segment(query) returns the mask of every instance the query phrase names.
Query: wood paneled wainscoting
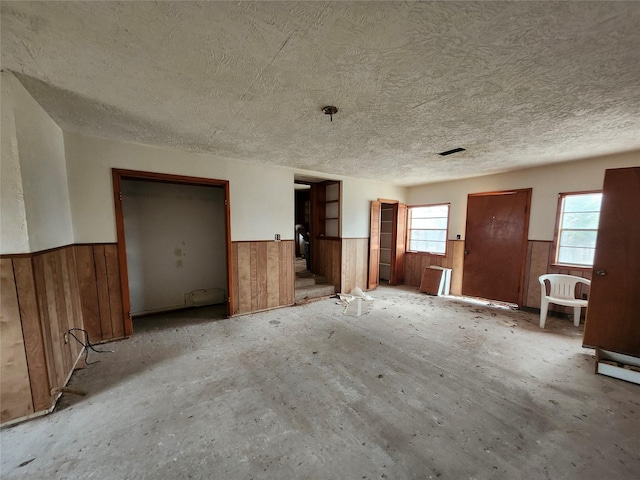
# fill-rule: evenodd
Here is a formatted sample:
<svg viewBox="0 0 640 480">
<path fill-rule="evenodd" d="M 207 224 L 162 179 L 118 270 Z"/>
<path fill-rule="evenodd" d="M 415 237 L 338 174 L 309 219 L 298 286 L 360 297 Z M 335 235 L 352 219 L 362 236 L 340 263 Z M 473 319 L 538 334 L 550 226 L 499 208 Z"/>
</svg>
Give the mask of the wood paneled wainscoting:
<svg viewBox="0 0 640 480">
<path fill-rule="evenodd" d="M 316 238 L 312 240 L 312 252 L 311 256 L 312 268 L 312 272 L 318 275 L 325 276 L 330 284 L 334 285 L 336 292 L 340 292 L 342 287 L 341 283 L 342 255 L 342 238 Z"/>
<path fill-rule="evenodd" d="M 539 309 L 541 296 L 540 285 L 538 279 L 540 275 L 548 273 L 556 273 L 567 274 L 591 279 L 592 275 L 591 269 L 580 268 L 560 267 L 553 265 L 552 250 L 552 241 L 544 241 L 528 240 L 525 272 L 523 306 L 531 308 Z M 452 295 L 461 295 L 464 257 L 464 241 L 448 240 L 447 256 L 422 254 L 407 252 L 405 256 L 405 284 L 419 287 L 424 268 L 432 265 L 441 267 L 452 268 L 452 282 L 450 291 Z M 550 304 L 550 311 L 554 311 L 568 314 L 573 313 L 573 308 Z M 581 286 L 578 294 L 589 294 L 589 286 Z"/>
<path fill-rule="evenodd" d="M 79 286 L 84 327 L 87 331 L 92 342 L 101 342 L 123 338 L 132 332 L 126 332 L 125 319 L 122 298 L 117 244 L 98 244 L 94 245 L 75 245 L 77 274 Z"/>
<path fill-rule="evenodd" d="M 294 240 L 283 241 L 258 241 L 232 242 L 233 281 L 232 285 L 234 302 L 232 315 L 250 313 L 293 304 L 295 284 L 294 259 Z"/>
<path fill-rule="evenodd" d="M 83 328 L 90 332 L 90 341 L 98 342 L 123 336 L 123 316 L 117 307 L 105 309 L 122 303 L 119 287 L 111 282 L 113 289 L 102 293 L 103 301 L 94 307 L 87 292 L 98 292 L 109 282 L 109 275 L 118 275 L 117 260 L 115 270 L 97 265 L 102 260 L 102 265 L 113 263 L 106 257 L 116 252 L 114 245 L 75 246 L 71 245 L 37 253 L 13 255 L 3 255 L 0 261 L 1 297 L 0 301 L 1 377 L 1 405 L 0 424 L 36 413 L 46 412 L 53 407 L 58 395 L 54 390 L 65 386 L 82 351 L 82 346 L 66 333 L 73 328 Z M 103 333 L 100 323 L 101 317 L 116 326 Z M 92 263 L 92 277 L 83 274 L 88 262 Z M 81 340 L 82 332 L 74 332 Z"/>
<path fill-rule="evenodd" d="M 367 278 L 369 250 L 369 238 L 343 238 L 341 249 L 342 256 L 341 277 L 341 290 L 335 290 L 344 293 L 350 293 L 353 288 L 360 287 L 363 291 L 367 289 Z"/>
<path fill-rule="evenodd" d="M 452 274 L 450 292 L 453 295 L 461 295 L 462 291 L 462 279 L 464 248 L 464 241 L 460 240 L 447 240 L 447 256 L 410 252 L 406 252 L 404 260 L 405 275 L 404 284 L 419 287 L 425 267 L 436 266 L 452 269 Z"/>
<path fill-rule="evenodd" d="M 525 273 L 523 305 L 527 307 L 539 309 L 541 300 L 541 286 L 538 280 L 539 276 L 547 273 L 566 274 L 591 279 L 592 277 L 592 268 L 583 268 L 559 267 L 553 265 L 553 260 L 552 241 L 543 241 L 529 240 L 528 245 Z M 553 304 L 549 304 L 549 310 L 569 314 L 573 314 L 573 308 Z M 579 287 L 578 295 L 589 293 L 589 287 L 579 283 Z M 583 308 L 582 314 L 583 316 L 585 311 Z"/>
</svg>

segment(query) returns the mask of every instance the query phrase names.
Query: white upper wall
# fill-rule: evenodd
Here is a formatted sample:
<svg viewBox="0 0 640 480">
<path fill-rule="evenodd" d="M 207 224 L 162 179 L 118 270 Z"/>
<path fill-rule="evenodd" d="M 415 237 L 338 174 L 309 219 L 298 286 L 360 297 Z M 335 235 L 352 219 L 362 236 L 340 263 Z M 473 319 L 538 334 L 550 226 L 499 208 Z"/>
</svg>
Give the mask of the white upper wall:
<svg viewBox="0 0 640 480">
<path fill-rule="evenodd" d="M 557 206 L 558 194 L 562 193 L 602 189 L 605 169 L 640 166 L 640 151 L 626 153 L 571 162 L 455 181 L 410 187 L 408 191 L 408 205 L 451 203 L 449 230 L 449 238 L 454 240 L 459 233 L 463 239 L 465 235 L 467 199 L 467 194 L 517 189 L 532 188 L 532 201 L 530 217 L 529 240 L 553 240 Z"/>
<path fill-rule="evenodd" d="M 230 181 L 231 233 L 232 241 L 261 240 L 272 240 L 277 232 L 284 239 L 293 239 L 294 207 L 293 170 L 284 168 L 254 164 L 212 156 L 120 141 L 106 139 L 65 132 L 65 143 L 74 232 L 76 243 L 116 242 L 115 219 L 111 169 L 117 168 L 225 180 Z"/>
<path fill-rule="evenodd" d="M 111 175 L 111 167 L 226 180 L 230 180 L 231 214 L 231 235 L 233 241 L 264 240 L 273 240 L 276 233 L 284 240 L 294 239 L 294 173 L 292 169 L 262 165 L 216 157 L 211 155 L 186 152 L 65 132 L 65 143 L 75 238 L 76 243 L 116 242 L 115 221 Z M 382 198 L 404 201 L 407 189 L 377 182 L 334 176 L 330 179 L 342 180 L 342 236 L 346 238 L 360 238 L 369 236 L 369 217 L 370 201 Z"/>
<path fill-rule="evenodd" d="M 0 153 L 1 157 L 0 166 L 0 204 L 2 208 L 0 216 L 0 253 L 5 254 L 29 253 L 29 242 L 21 173 L 16 133 L 12 92 L 16 88 L 13 82 L 18 83 L 13 75 L 2 72 L 1 94 Z"/>
<path fill-rule="evenodd" d="M 333 180 L 342 182 L 341 195 L 341 237 L 346 238 L 368 238 L 370 234 L 370 202 L 379 199 L 394 200 L 405 203 L 407 197 L 408 187 L 401 187 L 376 181 L 366 180 L 338 175 L 328 175 L 320 172 L 296 170 L 295 173 L 301 176 L 318 180 Z"/>
<path fill-rule="evenodd" d="M 2 74 L 3 89 L 10 88 L 3 95 L 10 98 L 15 124 L 15 144 L 11 139 L 12 135 L 10 118 L 8 127 L 3 126 L 2 140 L 4 145 L 5 135 L 9 139 L 7 162 L 7 170 L 12 170 L 5 181 L 4 176 L 4 165 L 2 185 L 4 191 L 6 183 L 9 197 L 6 204 L 3 196 L 3 216 L 7 207 L 8 216 L 6 220 L 9 225 L 6 240 L 3 233 L 2 253 L 24 253 L 24 220 L 21 211 L 23 201 L 26 215 L 26 226 L 28 238 L 28 251 L 34 252 L 71 244 L 74 242 L 67 179 L 63 133 L 57 125 L 12 75 Z M 20 176 L 22 183 L 22 199 L 16 182 Z M 19 175 L 16 169 L 15 156 L 16 148 L 19 161 Z M 5 147 L 3 146 L 3 165 L 5 160 Z"/>
<path fill-rule="evenodd" d="M 347 238 L 362 238 L 369 237 L 370 233 L 370 207 L 371 201 L 381 198 L 391 200 L 397 200 L 402 203 L 406 201 L 407 188 L 371 181 L 348 178 L 344 178 L 342 188 L 342 211 L 341 215 L 342 221 L 342 237 Z"/>
</svg>

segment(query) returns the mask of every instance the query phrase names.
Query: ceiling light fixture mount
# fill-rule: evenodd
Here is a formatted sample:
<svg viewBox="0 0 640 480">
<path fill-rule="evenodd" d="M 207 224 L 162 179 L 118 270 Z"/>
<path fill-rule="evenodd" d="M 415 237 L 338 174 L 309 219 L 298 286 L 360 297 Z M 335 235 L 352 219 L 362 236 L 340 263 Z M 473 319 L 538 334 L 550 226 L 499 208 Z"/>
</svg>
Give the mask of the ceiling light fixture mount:
<svg viewBox="0 0 640 480">
<path fill-rule="evenodd" d="M 323 113 L 327 115 L 330 115 L 330 120 L 332 123 L 332 116 L 338 112 L 338 108 L 334 106 L 324 106 L 322 109 Z"/>
</svg>

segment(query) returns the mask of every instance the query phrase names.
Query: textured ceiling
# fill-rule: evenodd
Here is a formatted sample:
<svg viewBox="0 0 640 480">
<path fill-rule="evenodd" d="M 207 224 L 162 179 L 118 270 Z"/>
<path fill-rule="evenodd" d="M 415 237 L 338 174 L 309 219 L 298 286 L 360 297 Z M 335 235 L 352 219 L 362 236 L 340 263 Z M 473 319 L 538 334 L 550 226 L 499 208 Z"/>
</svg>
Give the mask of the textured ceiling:
<svg viewBox="0 0 640 480">
<path fill-rule="evenodd" d="M 640 148 L 640 2 L 442 2 L 438 3 L 202 2 L 2 2 L 2 68 L 11 70 L 64 130 L 214 154 L 224 157 L 387 181 L 405 185 L 459 178 Z M 340 109 L 331 122 L 321 111 L 323 105 L 335 105 Z M 467 151 L 442 158 L 437 152 L 461 146 Z"/>
</svg>

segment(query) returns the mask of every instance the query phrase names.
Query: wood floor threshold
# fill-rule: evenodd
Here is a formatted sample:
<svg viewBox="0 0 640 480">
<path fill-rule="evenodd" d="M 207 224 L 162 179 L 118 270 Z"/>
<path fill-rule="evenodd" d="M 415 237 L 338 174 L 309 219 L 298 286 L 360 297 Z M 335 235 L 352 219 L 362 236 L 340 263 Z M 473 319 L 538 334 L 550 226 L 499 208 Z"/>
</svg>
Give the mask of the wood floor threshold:
<svg viewBox="0 0 640 480">
<path fill-rule="evenodd" d="M 234 318 L 264 312 L 290 307 L 294 306 L 296 305 L 295 301 L 294 303 L 272 307 L 264 309 L 247 312 L 237 313 L 230 316 L 230 318 Z"/>
</svg>

